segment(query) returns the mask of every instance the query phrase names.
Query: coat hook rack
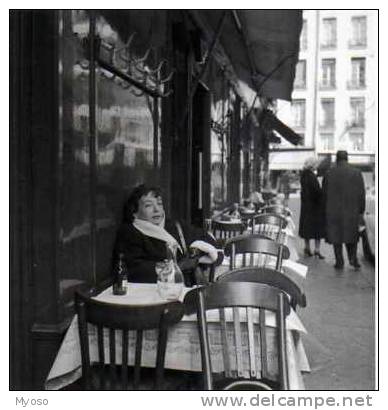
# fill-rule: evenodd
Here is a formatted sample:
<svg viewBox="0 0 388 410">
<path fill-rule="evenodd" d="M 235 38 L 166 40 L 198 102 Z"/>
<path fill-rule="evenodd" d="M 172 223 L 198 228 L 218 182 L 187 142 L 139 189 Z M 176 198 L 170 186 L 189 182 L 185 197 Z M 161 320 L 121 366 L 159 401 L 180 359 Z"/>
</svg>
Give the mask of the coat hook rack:
<svg viewBox="0 0 388 410">
<path fill-rule="evenodd" d="M 155 63 L 155 58 L 152 66 L 150 59 L 151 54 L 156 55 L 155 50 L 151 47 L 147 48 L 144 53 L 140 57 L 133 51 L 134 40 L 136 36 L 136 31 L 129 36 L 125 45 L 119 48 L 114 45 L 105 42 L 97 37 L 94 44 L 97 64 L 102 68 L 101 73 L 107 79 L 115 80 L 123 89 L 129 89 L 135 96 L 140 96 L 146 93 L 157 98 L 165 98 L 172 94 L 173 90 L 169 86 L 175 72 L 173 68 L 167 72 L 168 62 L 165 58 Z M 88 55 L 89 43 L 89 38 L 83 38 L 82 43 L 84 47 L 85 55 Z M 111 73 L 111 77 L 105 73 L 107 72 Z M 118 82 L 116 78 L 120 78 L 122 81 Z M 137 87 L 138 91 L 133 90 Z"/>
</svg>

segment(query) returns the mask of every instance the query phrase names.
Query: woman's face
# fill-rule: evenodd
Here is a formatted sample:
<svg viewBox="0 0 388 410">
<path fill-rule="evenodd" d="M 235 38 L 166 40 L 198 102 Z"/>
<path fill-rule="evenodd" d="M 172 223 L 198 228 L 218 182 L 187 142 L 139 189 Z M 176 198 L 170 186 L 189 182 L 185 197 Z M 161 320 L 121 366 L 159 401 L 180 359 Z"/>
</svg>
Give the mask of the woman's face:
<svg viewBox="0 0 388 410">
<path fill-rule="evenodd" d="M 152 192 L 150 192 L 146 195 L 144 195 L 140 198 L 138 206 L 138 211 L 134 215 L 136 218 L 148 221 L 158 226 L 162 221 L 164 217 L 164 211 L 162 199 L 160 196 L 155 197 L 155 194 Z"/>
</svg>

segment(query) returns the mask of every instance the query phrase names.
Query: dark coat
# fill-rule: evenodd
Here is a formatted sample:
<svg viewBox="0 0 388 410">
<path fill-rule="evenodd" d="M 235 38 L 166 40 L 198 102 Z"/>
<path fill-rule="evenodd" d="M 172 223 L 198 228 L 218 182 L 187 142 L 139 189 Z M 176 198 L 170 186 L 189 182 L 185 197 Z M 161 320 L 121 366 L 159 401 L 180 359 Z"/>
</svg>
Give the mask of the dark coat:
<svg viewBox="0 0 388 410">
<path fill-rule="evenodd" d="M 299 236 L 305 239 L 319 239 L 325 237 L 325 226 L 323 202 L 322 190 L 315 174 L 310 170 L 306 169 L 301 172 L 300 183 L 301 181 L 301 207 L 299 227 Z"/>
<path fill-rule="evenodd" d="M 117 260 L 118 253 L 123 252 L 125 256 L 125 260 L 128 270 L 128 281 L 142 283 L 156 283 L 157 278 L 155 270 L 155 263 L 166 259 L 166 246 L 165 242 L 155 238 L 147 236 L 140 232 L 131 224 L 122 224 L 117 233 L 114 249 L 113 260 Z M 201 230 L 182 223 L 181 224 L 187 247 L 195 240 L 203 240 L 215 246 L 215 241 L 208 235 Z M 176 226 L 174 221 L 166 221 L 165 228 L 178 242 L 182 248 L 182 246 Z M 182 256 L 179 251 L 177 256 L 178 262 Z"/>
<path fill-rule="evenodd" d="M 357 169 L 351 166 L 346 162 L 341 162 L 329 170 L 324 179 L 323 184 L 323 188 L 325 204 L 327 238 L 328 242 L 335 244 L 346 243 L 355 243 L 358 239 L 358 229 L 360 217 L 365 211 L 365 191 L 363 178 L 361 172 Z"/>
</svg>

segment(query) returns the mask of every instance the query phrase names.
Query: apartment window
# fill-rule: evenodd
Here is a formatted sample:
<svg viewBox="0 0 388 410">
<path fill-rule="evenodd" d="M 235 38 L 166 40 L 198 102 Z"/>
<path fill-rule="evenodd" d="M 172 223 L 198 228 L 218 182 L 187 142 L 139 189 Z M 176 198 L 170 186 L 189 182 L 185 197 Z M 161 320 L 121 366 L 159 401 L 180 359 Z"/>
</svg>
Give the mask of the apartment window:
<svg viewBox="0 0 388 410">
<path fill-rule="evenodd" d="M 294 84 L 294 88 L 306 88 L 306 60 L 299 60 L 296 67 L 295 79 Z"/>
<path fill-rule="evenodd" d="M 353 47 L 365 47 L 367 43 L 367 23 L 366 16 L 355 16 L 351 18 L 352 33 L 352 37 L 350 41 L 350 46 Z"/>
<path fill-rule="evenodd" d="M 304 19 L 303 22 L 301 34 L 300 41 L 300 50 L 307 50 L 307 20 Z"/>
<path fill-rule="evenodd" d="M 304 128 L 305 126 L 305 110 L 306 104 L 304 99 L 301 99 L 297 100 L 293 100 L 291 105 L 292 109 L 293 119 L 293 126 L 295 127 Z"/>
<path fill-rule="evenodd" d="M 360 132 L 351 132 L 349 134 L 350 150 L 355 151 L 363 151 L 364 149 L 364 133 Z"/>
<path fill-rule="evenodd" d="M 326 100 L 326 98 L 321 100 L 321 119 L 320 126 L 323 128 L 333 128 L 335 123 L 335 110 L 334 112 L 335 106 L 335 100 L 331 98 Z"/>
<path fill-rule="evenodd" d="M 321 87 L 324 88 L 334 88 L 336 84 L 336 60 L 334 59 L 323 59 L 322 61 L 321 70 L 322 68 L 321 77 Z"/>
<path fill-rule="evenodd" d="M 334 149 L 334 134 L 332 133 L 321 133 L 320 136 L 320 140 L 321 150 L 324 151 L 333 151 Z"/>
<path fill-rule="evenodd" d="M 337 41 L 337 25 L 336 18 L 324 18 L 322 22 L 322 35 L 321 48 L 332 48 L 336 47 Z"/>
<path fill-rule="evenodd" d="M 365 123 L 365 99 L 363 98 L 351 98 L 350 100 L 351 116 L 351 126 L 356 127 L 364 127 Z"/>
<path fill-rule="evenodd" d="M 351 61 L 351 79 L 350 84 L 351 88 L 364 88 L 366 83 L 365 79 L 366 59 L 364 58 L 352 58 Z"/>
</svg>

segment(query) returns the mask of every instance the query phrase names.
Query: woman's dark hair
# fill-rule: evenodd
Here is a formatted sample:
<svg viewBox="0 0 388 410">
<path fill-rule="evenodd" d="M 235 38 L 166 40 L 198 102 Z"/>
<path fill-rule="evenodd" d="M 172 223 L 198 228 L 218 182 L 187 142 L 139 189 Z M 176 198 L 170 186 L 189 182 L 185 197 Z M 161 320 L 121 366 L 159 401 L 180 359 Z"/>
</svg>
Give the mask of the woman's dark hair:
<svg viewBox="0 0 388 410">
<path fill-rule="evenodd" d="M 138 212 L 139 201 L 142 196 L 146 195 L 151 192 L 154 193 L 155 197 L 161 197 L 161 192 L 160 188 L 156 187 L 147 186 L 146 184 L 142 184 L 137 186 L 133 189 L 124 205 L 123 214 L 123 223 L 132 223 L 134 219 L 134 213 Z"/>
</svg>

